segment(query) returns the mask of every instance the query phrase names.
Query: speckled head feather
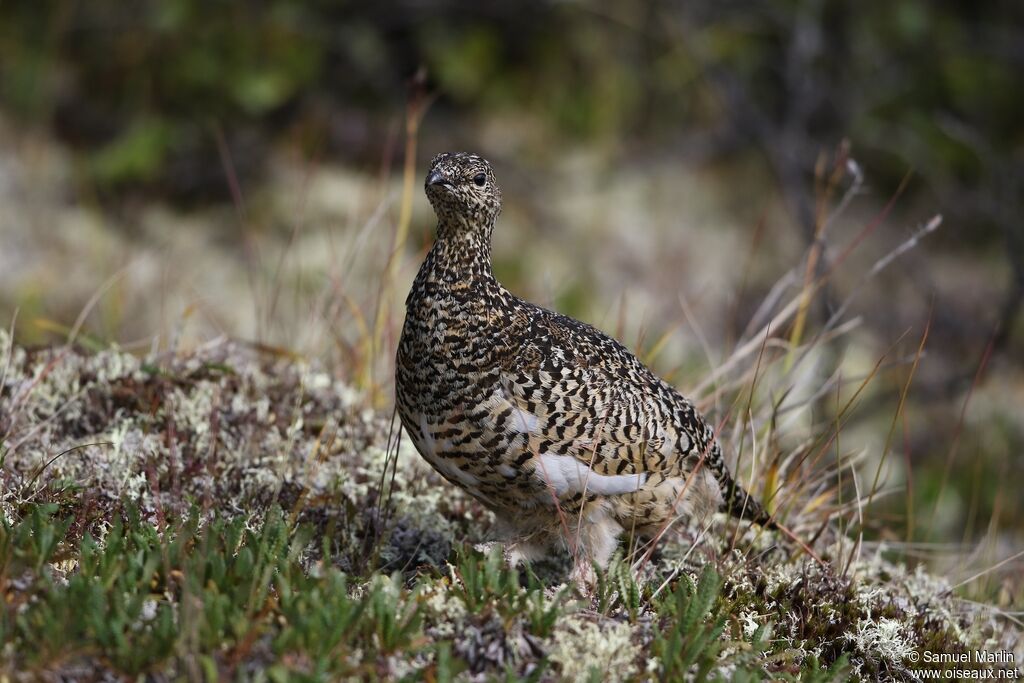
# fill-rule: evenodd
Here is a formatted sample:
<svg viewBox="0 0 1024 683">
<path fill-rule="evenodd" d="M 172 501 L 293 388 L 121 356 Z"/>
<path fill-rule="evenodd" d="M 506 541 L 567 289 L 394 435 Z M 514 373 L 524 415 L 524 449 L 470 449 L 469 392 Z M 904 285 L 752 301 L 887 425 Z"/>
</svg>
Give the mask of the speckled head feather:
<svg viewBox="0 0 1024 683">
<path fill-rule="evenodd" d="M 439 219 L 439 230 L 476 230 L 485 232 L 488 238 L 501 209 L 501 193 L 489 163 L 479 155 L 463 152 L 437 154 L 432 161 L 425 182 L 425 192 Z"/>
</svg>

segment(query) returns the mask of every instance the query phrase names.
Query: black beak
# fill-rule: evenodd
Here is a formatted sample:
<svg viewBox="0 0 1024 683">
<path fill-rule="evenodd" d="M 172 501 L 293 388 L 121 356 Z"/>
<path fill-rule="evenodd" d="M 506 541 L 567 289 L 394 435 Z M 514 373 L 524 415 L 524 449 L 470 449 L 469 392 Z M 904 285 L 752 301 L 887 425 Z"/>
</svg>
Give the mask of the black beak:
<svg viewBox="0 0 1024 683">
<path fill-rule="evenodd" d="M 443 174 L 436 170 L 431 171 L 427 178 L 426 183 L 427 186 L 438 185 L 443 185 L 447 183 L 446 179 Z"/>
</svg>

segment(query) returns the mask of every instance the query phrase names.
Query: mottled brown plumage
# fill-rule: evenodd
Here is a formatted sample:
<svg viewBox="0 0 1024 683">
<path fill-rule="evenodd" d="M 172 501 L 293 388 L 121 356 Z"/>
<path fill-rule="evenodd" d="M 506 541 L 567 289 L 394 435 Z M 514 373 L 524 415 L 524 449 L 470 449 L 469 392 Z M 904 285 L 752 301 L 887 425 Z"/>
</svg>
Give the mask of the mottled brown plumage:
<svg viewBox="0 0 1024 683">
<path fill-rule="evenodd" d="M 418 273 L 407 301 L 407 314 L 397 354 L 396 395 L 400 419 L 422 456 L 441 474 L 491 508 L 516 539 L 514 556 L 529 559 L 540 555 L 558 538 L 577 549 L 577 570 L 585 576 L 590 560 L 604 566 L 623 530 L 651 535 L 675 518 L 702 515 L 719 508 L 764 525 L 772 525 L 769 516 L 729 475 L 711 428 L 688 400 L 649 370 L 621 344 L 590 325 L 531 304 L 510 293 L 494 278 L 491 268 L 491 234 L 501 208 L 501 194 L 488 161 L 471 153 L 438 154 L 431 165 L 424 189 L 438 217 L 437 238 Z"/>
</svg>

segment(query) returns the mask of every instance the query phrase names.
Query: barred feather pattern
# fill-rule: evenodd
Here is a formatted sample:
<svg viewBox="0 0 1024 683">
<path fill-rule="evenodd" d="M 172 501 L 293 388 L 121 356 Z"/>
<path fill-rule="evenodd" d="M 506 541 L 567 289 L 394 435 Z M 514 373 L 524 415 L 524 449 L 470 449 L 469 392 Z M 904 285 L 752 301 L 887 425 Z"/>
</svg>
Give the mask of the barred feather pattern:
<svg viewBox="0 0 1024 683">
<path fill-rule="evenodd" d="M 396 401 L 400 420 L 419 452 L 445 479 L 469 492 L 519 535 L 553 533 L 561 518 L 579 520 L 578 534 L 593 560 L 604 562 L 622 529 L 652 536 L 675 518 L 701 516 L 720 508 L 768 527 L 773 525 L 767 511 L 731 477 L 711 427 L 685 397 L 657 376 L 621 344 L 592 326 L 525 301 L 506 290 L 491 274 L 491 235 L 501 208 L 501 195 L 489 162 L 474 154 L 446 153 L 434 158 L 424 187 L 438 217 L 437 238 L 417 274 L 406 302 L 406 316 L 396 360 Z M 601 533 L 580 533 L 589 524 Z"/>
</svg>

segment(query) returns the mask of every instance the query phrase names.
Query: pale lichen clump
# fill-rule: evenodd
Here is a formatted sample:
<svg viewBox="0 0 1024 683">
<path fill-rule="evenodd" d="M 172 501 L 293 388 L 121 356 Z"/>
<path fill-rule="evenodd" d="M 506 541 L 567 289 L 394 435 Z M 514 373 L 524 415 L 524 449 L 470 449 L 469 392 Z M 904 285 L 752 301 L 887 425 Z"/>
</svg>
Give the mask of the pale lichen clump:
<svg viewBox="0 0 1024 683">
<path fill-rule="evenodd" d="M 381 491 L 382 473 L 389 458 L 387 443 L 392 426 L 387 416 L 366 409 L 359 393 L 314 364 L 277 357 L 228 342 L 211 343 L 191 353 L 166 353 L 140 358 L 114 348 L 90 355 L 69 347 L 29 351 L 12 344 L 8 333 L 0 330 L 0 435 L 4 436 L 4 503 L 35 492 L 62 490 L 70 485 L 99 501 L 131 501 L 148 518 L 195 504 L 210 513 L 250 513 L 276 501 L 286 508 L 302 497 L 305 516 L 322 519 L 359 516 L 343 525 L 351 536 L 339 536 L 338 544 L 359 541 L 350 534 L 382 533 L 374 516 L 382 495 L 388 501 L 388 519 L 406 529 L 405 545 L 413 528 L 431 534 L 435 541 L 427 553 L 384 547 L 383 559 L 443 561 L 459 525 L 481 528 L 471 502 L 458 492 L 451 492 L 403 439 L 393 479 L 390 470 Z"/>
<path fill-rule="evenodd" d="M 862 653 L 872 653 L 880 659 L 893 663 L 901 663 L 915 650 L 912 635 L 907 624 L 900 620 L 891 618 L 882 617 L 877 619 L 866 618 L 856 623 L 855 630 L 845 633 L 844 637 L 858 648 Z"/>
<path fill-rule="evenodd" d="M 626 622 L 603 619 L 593 619 L 578 615 L 573 615 L 566 618 L 557 628 L 548 641 L 550 659 L 558 665 L 562 676 L 567 680 L 576 681 L 592 680 L 596 672 L 599 679 L 613 682 L 633 679 L 639 672 L 638 662 L 642 659 L 638 644 L 633 637 L 633 628 Z"/>
<path fill-rule="evenodd" d="M 451 582 L 446 580 L 433 582 L 424 587 L 421 593 L 429 618 L 430 625 L 427 630 L 435 640 L 451 640 L 457 636 L 467 615 L 467 610 L 463 601 L 455 598 L 449 594 Z M 454 568 L 449 565 L 449 571 L 454 572 Z"/>
</svg>

